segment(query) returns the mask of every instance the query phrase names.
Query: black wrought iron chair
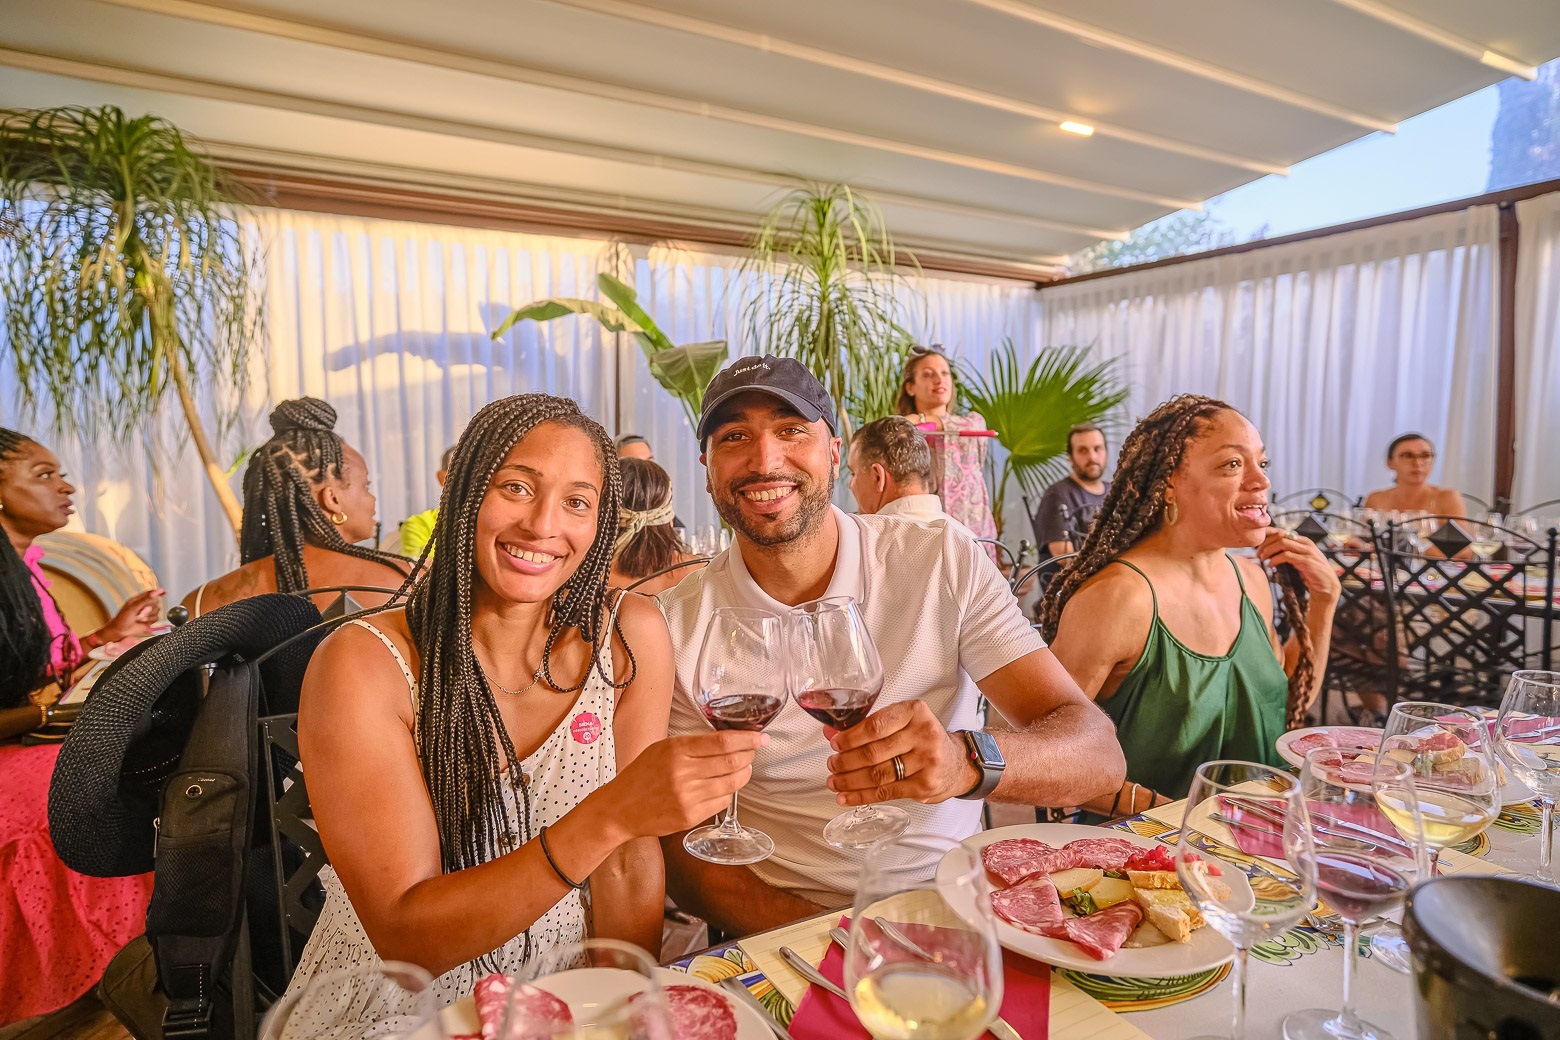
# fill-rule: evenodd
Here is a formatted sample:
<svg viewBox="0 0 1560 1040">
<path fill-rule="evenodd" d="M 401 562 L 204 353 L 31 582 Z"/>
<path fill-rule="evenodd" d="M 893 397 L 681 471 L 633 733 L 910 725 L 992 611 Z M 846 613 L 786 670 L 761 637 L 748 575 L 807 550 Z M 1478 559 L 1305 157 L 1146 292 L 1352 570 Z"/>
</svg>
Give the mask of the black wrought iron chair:
<svg viewBox="0 0 1560 1040">
<path fill-rule="evenodd" d="M 1470 515 L 1483 515 L 1488 513 L 1492 510 L 1491 504 L 1480 497 L 1467 492 L 1459 492 L 1462 497 Z"/>
<path fill-rule="evenodd" d="M 660 576 L 685 568 L 709 564 L 711 557 L 699 557 L 670 565 L 634 581 L 625 588 L 624 592 L 632 592 L 641 586 Z"/>
<path fill-rule="evenodd" d="M 1464 704 L 1498 705 L 1509 673 L 1527 667 L 1552 667 L 1556 576 L 1556 531 L 1552 528 L 1537 540 L 1506 529 L 1459 517 L 1435 516 L 1379 540 L 1379 550 L 1390 580 L 1386 586 L 1396 645 L 1388 665 L 1399 670 L 1394 685 L 1400 696 Z M 1505 555 L 1503 562 L 1486 559 L 1498 551 Z"/>
<path fill-rule="evenodd" d="M 264 901 L 277 912 L 268 929 L 251 928 L 251 941 L 267 953 L 254 959 L 258 980 L 275 995 L 284 990 L 323 907 L 325 894 L 317 875 L 328 861 L 313 821 L 298 746 L 296 714 L 268 716 L 259 720 L 260 749 L 269 817 L 269 878 L 254 877 L 256 888 L 268 882 L 266 894 L 251 898 L 257 911 Z"/>
<path fill-rule="evenodd" d="M 1272 498 L 1272 505 L 1280 512 L 1303 507 L 1316 512 L 1324 512 L 1342 507 L 1350 507 L 1357 504 L 1357 498 L 1337 489 L 1318 487 L 1289 493 Z"/>
<path fill-rule="evenodd" d="M 1528 516 L 1546 516 L 1560 514 L 1560 499 L 1549 499 L 1515 511 L 1515 515 Z"/>
</svg>

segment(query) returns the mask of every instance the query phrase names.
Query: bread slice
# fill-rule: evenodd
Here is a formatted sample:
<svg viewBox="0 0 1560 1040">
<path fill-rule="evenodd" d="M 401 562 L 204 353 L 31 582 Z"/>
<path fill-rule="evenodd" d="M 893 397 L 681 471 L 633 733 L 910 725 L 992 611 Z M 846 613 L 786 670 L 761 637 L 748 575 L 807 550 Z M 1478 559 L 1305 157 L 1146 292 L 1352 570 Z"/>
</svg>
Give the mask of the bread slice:
<svg viewBox="0 0 1560 1040">
<path fill-rule="evenodd" d="M 1147 908 L 1146 914 L 1148 922 L 1174 942 L 1181 943 L 1189 943 L 1191 936 L 1192 926 L 1190 918 L 1182 908 L 1158 906 Z"/>
<path fill-rule="evenodd" d="M 1175 911 L 1186 918 L 1188 932 L 1205 924 L 1205 919 L 1187 894 L 1183 890 L 1145 889 L 1134 889 L 1133 898 L 1149 917 L 1150 922 L 1159 927 L 1152 912 L 1157 909 Z M 1167 936 L 1175 937 L 1171 931 L 1166 931 Z"/>
<path fill-rule="evenodd" d="M 1177 874 L 1173 871 L 1150 871 L 1126 870 L 1128 879 L 1135 888 L 1156 890 L 1182 889 L 1182 885 Z"/>
</svg>

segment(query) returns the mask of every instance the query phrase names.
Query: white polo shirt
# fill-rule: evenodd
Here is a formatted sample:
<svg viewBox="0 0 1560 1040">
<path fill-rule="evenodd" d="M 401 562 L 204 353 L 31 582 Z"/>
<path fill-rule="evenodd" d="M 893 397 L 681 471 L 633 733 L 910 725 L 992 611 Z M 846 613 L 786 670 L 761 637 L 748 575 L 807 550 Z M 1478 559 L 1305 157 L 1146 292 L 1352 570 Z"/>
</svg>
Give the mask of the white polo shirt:
<svg viewBox="0 0 1560 1040">
<path fill-rule="evenodd" d="M 874 710 L 915 697 L 925 701 L 949 731 L 980 728 L 977 681 L 1046 644 L 1023 615 L 1011 591 L 978 544 L 946 522 L 908 523 L 894 517 L 848 514 L 834 508 L 840 535 L 835 570 L 824 596 L 855 596 L 883 663 L 885 683 Z M 856 883 L 862 851 L 834 849 L 822 840 L 822 827 L 842 810 L 827 786 L 829 748 L 821 724 L 790 702 L 767 729 L 773 741 L 757 754 L 752 781 L 740 792 L 740 821 L 768 833 L 775 840 L 775 854 L 751 867 L 763 881 L 829 906 L 848 902 Z M 709 725 L 692 701 L 699 652 L 709 616 L 717 606 L 755 606 L 783 612 L 789 608 L 768 596 L 749 575 L 737 544 L 658 598 L 674 645 L 676 683 L 669 726 L 673 736 L 708 731 Z M 952 799 L 937 805 L 895 802 L 912 815 L 908 836 L 932 834 L 960 840 L 981 829 L 980 802 Z M 906 873 L 929 878 L 934 862 L 925 857 L 904 862 Z"/>
</svg>

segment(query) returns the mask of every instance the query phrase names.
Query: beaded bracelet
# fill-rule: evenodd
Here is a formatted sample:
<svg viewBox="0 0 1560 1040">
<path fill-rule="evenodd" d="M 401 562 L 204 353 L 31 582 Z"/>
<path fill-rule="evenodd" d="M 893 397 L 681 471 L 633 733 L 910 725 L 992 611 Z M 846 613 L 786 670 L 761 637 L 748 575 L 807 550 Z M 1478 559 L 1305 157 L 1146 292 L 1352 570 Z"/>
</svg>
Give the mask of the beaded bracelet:
<svg viewBox="0 0 1560 1040">
<path fill-rule="evenodd" d="M 580 890 L 584 888 L 584 883 L 574 881 L 563 872 L 554 859 L 547 842 L 546 834 L 547 826 L 542 826 L 538 833 L 539 842 L 549 864 L 559 879 L 573 889 Z"/>
</svg>

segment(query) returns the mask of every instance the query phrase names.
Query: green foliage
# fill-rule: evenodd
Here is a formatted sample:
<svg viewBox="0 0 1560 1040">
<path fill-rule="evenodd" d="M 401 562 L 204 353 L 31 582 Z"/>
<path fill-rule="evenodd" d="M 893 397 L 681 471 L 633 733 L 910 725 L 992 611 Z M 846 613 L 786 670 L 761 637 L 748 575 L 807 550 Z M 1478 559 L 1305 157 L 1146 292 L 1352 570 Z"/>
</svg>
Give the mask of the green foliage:
<svg viewBox="0 0 1560 1040">
<path fill-rule="evenodd" d="M 1069 467 L 1066 459 L 1067 435 L 1071 426 L 1090 422 L 1106 426 L 1110 411 L 1127 399 L 1127 390 L 1115 376 L 1113 358 L 1088 367 L 1088 348 L 1063 347 L 1043 349 L 1026 369 L 1021 368 L 1018 351 L 1012 340 L 1004 340 L 1003 346 L 991 354 L 988 377 L 967 373 L 964 393 L 971 409 L 980 413 L 1007 453 L 994 495 L 994 514 L 1002 516 L 1009 479 L 1016 479 L 1024 493 L 1037 500 L 1047 486 L 1066 475 Z"/>
<path fill-rule="evenodd" d="M 1069 256 L 1066 269 L 1071 276 L 1099 270 L 1125 267 L 1183 255 L 1187 255 L 1236 244 L 1237 236 L 1233 230 L 1219 221 L 1207 211 L 1185 211 L 1174 213 L 1135 229 L 1126 241 L 1103 241 Z M 1267 237 L 1267 226 L 1263 225 L 1249 239 L 1256 240 Z"/>
<path fill-rule="evenodd" d="M 1491 130 L 1489 171 L 1486 190 L 1491 192 L 1560 177 L 1560 59 L 1541 65 L 1533 82 L 1511 77 L 1498 85 L 1499 107 Z"/>
<path fill-rule="evenodd" d="M 755 274 L 758 289 L 744 307 L 750 338 L 766 352 L 799 359 L 824 384 L 840 407 L 841 431 L 848 441 L 854 423 L 883 407 L 884 389 L 889 381 L 897 382 L 897 367 L 888 375 L 892 361 L 901 360 L 911 341 L 904 308 L 896 291 L 903 285 L 896 265 L 915 262 L 912 256 L 897 251 L 876 207 L 844 184 L 810 184 L 788 193 L 760 224 L 745 271 Z"/>
<path fill-rule="evenodd" d="M 129 431 L 158 414 L 169 387 L 181 378 L 222 388 L 230 407 L 217 417 L 223 426 L 235 417 L 247 376 L 249 352 L 261 333 L 260 279 L 263 269 L 234 222 L 238 195 L 223 181 L 215 165 L 170 123 L 152 116 L 129 119 L 117 108 L 0 111 L 0 285 L 5 334 L 24 412 L 45 414 L 57 434 L 90 433 L 106 423 L 114 431 Z"/>
<path fill-rule="evenodd" d="M 910 354 L 911 345 L 907 340 L 891 342 L 882 348 L 857 370 L 846 391 L 845 410 L 856 429 L 876 419 L 896 413 L 903 369 Z"/>
<path fill-rule="evenodd" d="M 528 320 L 542 322 L 569 315 L 581 315 L 594 318 L 610 332 L 628 332 L 638 343 L 647 359 L 652 376 L 683 405 L 692 425 L 696 426 L 704 392 L 728 357 L 726 341 L 715 341 L 676 346 L 643 309 L 634 290 L 608 273 L 600 272 L 597 277 L 598 288 L 614 306 L 596 301 L 573 298 L 550 298 L 518 308 L 493 331 L 492 338 L 499 338 L 518 322 Z"/>
</svg>

